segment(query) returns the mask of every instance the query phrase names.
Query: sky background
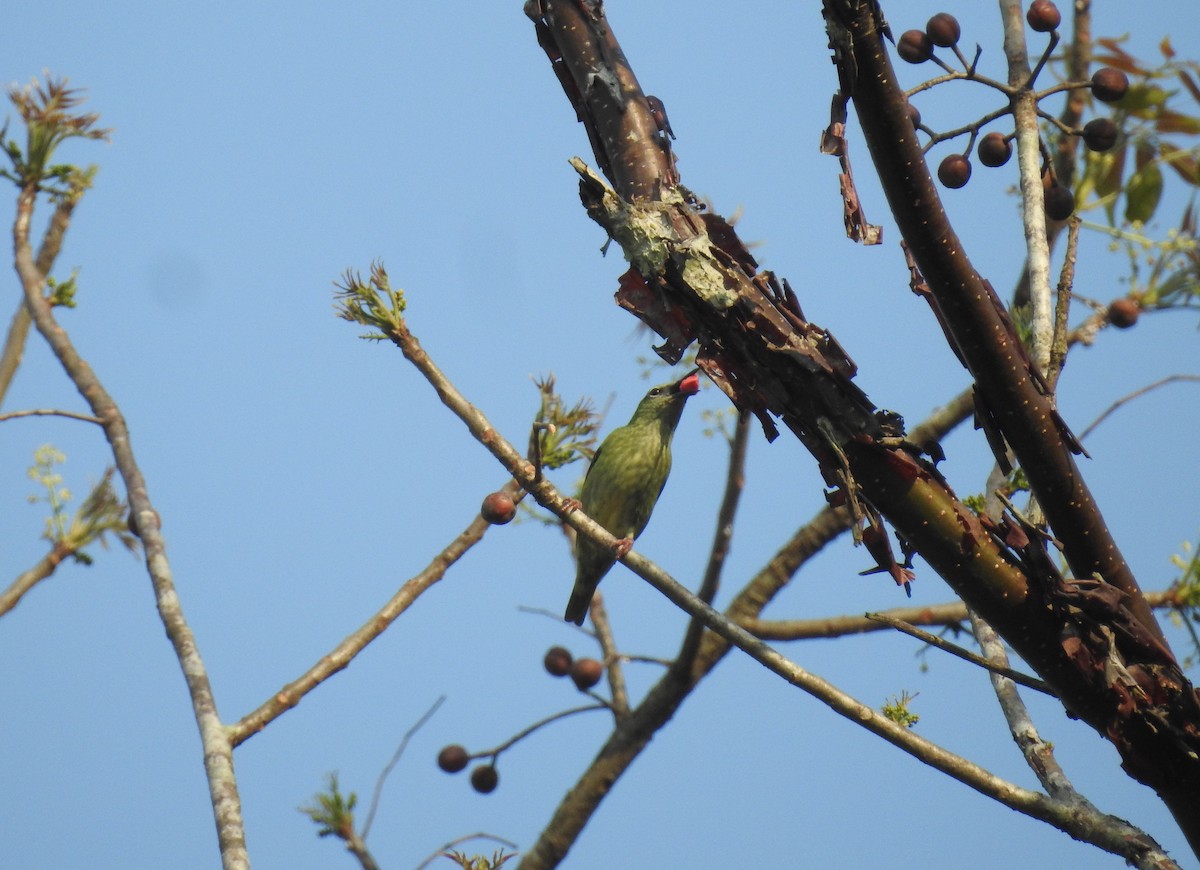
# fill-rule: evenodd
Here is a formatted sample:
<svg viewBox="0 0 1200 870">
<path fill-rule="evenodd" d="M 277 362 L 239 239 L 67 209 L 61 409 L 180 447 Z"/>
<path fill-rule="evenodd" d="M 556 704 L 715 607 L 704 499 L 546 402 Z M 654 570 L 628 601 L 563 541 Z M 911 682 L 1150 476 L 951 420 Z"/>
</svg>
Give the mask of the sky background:
<svg viewBox="0 0 1200 870">
<path fill-rule="evenodd" d="M 59 159 L 102 167 L 72 227 L 55 275 L 80 267 L 79 308 L 57 315 L 124 412 L 157 509 L 182 602 L 205 658 L 224 721 L 235 721 L 328 652 L 463 529 L 506 476 L 393 347 L 364 342 L 332 312 L 333 280 L 380 257 L 409 300 L 408 324 L 454 383 L 512 442 L 524 445 L 538 399 L 530 378 L 553 371 L 567 400 L 589 394 L 623 423 L 642 394 L 649 341 L 611 300 L 624 262 L 579 207 L 571 155 L 592 156 L 518 1 L 455 6 L 383 3 L 19 3 L 0 32 L 0 78 L 16 84 L 48 70 L 85 88 L 113 143 L 70 143 Z M 581 702 L 572 685 L 545 675 L 540 658 L 555 643 L 595 656 L 595 644 L 572 627 L 518 608 L 562 610 L 574 571 L 558 531 L 527 521 L 496 529 L 348 668 L 235 752 L 249 849 L 256 868 L 354 867 L 299 811 L 332 771 L 365 801 L 405 731 L 443 694 L 447 701 L 410 744 L 387 784 L 368 843 L 384 867 L 413 867 L 448 840 L 483 830 L 529 847 L 610 729 L 603 713 L 570 718 L 502 755 L 500 789 L 486 797 L 433 765 L 440 746 L 492 747 L 535 720 Z M 884 245 L 866 250 L 844 238 L 835 160 L 817 152 L 836 82 L 817 3 L 608 2 L 609 17 L 645 89 L 667 103 L 683 181 L 725 215 L 743 209 L 739 230 L 761 263 L 792 282 L 810 319 L 831 330 L 860 366 L 859 384 L 877 404 L 917 422 L 968 384 L 925 305 L 909 293 L 897 236 L 855 128 L 849 146 L 868 220 L 884 225 Z M 698 690 L 616 786 L 568 856 L 567 867 L 927 866 L 1121 868 L 1123 862 L 991 802 L 858 729 L 737 653 Z M 219 862 L 192 712 L 140 561 L 117 548 L 88 568 L 67 564 L 0 622 L 0 864 L 11 867 L 211 868 Z M 1144 587 L 1163 588 L 1177 575 L 1168 558 L 1196 535 L 1197 410 L 1191 386 L 1154 392 L 1107 422 L 1088 440 L 1087 478 Z M 918 693 L 919 732 L 1025 786 L 1034 787 L 980 672 L 895 634 L 782 646 L 787 656 L 876 707 L 903 691 Z M 702 414 L 728 405 L 711 387 L 690 402 L 676 441 L 674 474 L 638 549 L 694 588 L 702 570 L 726 471 L 724 442 L 704 435 Z M 1120 396 L 1168 374 L 1197 371 L 1195 313 L 1160 313 L 1073 355 L 1060 387 L 1063 415 L 1078 432 Z M 111 460 L 96 427 L 43 417 L 0 423 L 0 583 L 37 562 L 45 506 L 26 503 L 33 450 L 49 442 L 66 452 L 65 481 L 81 496 Z M 720 605 L 824 502 L 814 461 L 788 436 L 752 441 L 746 490 Z M 1073 782 L 1102 809 L 1141 825 L 1188 867 L 1198 866 L 1155 795 L 1123 776 L 1107 743 L 1032 693 L 1026 700 Z M 1020 267 L 1020 237 L 1012 167 L 983 171 L 944 201 L 978 268 L 1006 297 Z M 857 577 L 870 560 L 843 540 L 811 562 L 764 614 L 775 619 L 850 614 L 908 603 L 886 577 Z M 687 622 L 658 594 L 618 566 L 602 586 L 623 652 L 672 656 Z M 1200 57 L 1200 23 L 1188 2 L 1094 3 L 1097 35 L 1132 33 L 1130 51 L 1152 59 L 1167 30 L 1181 54 Z M 4 409 L 85 407 L 35 334 Z M 926 124 L 955 127 L 999 105 L 993 92 L 958 82 L 920 99 Z M 947 440 L 944 472 L 962 495 L 981 490 L 990 462 L 983 440 L 967 426 Z M 1103 301 L 1121 293 L 1126 260 L 1088 238 L 1075 289 Z M 996 4 L 959 3 L 965 46 L 984 45 L 981 69 L 1004 78 Z M 945 7 L 915 1 L 886 6 L 897 34 Z M 913 604 L 948 601 L 946 584 L 919 562 Z M 654 665 L 627 667 L 634 697 L 660 675 Z M 555 479 L 569 489 L 583 472 L 573 465 Z M 1162 213 L 1166 227 L 1181 211 L 1178 193 Z M 3 319 L 20 292 L 10 272 Z M 927 70 L 904 67 L 903 82 L 916 85 Z"/>
</svg>

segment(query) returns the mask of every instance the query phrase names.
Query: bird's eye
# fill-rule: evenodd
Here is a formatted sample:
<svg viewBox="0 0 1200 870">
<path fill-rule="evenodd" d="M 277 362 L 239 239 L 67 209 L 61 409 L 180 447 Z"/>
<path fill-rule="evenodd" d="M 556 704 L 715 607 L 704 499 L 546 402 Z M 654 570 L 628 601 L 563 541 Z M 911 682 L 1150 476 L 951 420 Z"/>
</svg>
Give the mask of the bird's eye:
<svg viewBox="0 0 1200 870">
<path fill-rule="evenodd" d="M 658 387 L 652 389 L 651 395 L 657 396 L 662 394 L 662 389 Z"/>
</svg>

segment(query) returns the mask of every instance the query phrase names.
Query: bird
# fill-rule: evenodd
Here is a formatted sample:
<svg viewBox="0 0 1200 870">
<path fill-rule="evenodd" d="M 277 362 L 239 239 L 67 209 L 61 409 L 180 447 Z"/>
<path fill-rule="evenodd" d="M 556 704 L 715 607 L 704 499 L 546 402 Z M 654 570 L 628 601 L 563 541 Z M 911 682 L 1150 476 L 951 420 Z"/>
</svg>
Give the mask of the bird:
<svg viewBox="0 0 1200 870">
<path fill-rule="evenodd" d="M 646 526 L 669 475 L 671 464 L 671 441 L 688 398 L 700 390 L 697 369 L 678 381 L 653 387 L 639 403 L 629 423 L 612 431 L 604 440 L 594 456 L 586 474 L 579 501 L 585 513 L 620 540 L 615 547 L 604 547 L 582 536 L 576 538 L 576 579 L 564 616 L 565 621 L 582 625 L 598 584 L 619 557 L 625 555 Z"/>
</svg>

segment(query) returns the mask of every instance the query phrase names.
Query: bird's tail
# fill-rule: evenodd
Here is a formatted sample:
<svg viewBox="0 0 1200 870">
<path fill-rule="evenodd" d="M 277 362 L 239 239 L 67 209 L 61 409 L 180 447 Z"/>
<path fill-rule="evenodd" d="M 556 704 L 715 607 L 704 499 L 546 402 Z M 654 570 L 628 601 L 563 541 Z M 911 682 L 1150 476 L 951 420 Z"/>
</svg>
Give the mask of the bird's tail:
<svg viewBox="0 0 1200 870">
<path fill-rule="evenodd" d="M 590 605 L 595 590 L 576 585 L 573 589 L 564 615 L 564 620 L 582 626 Z"/>
</svg>

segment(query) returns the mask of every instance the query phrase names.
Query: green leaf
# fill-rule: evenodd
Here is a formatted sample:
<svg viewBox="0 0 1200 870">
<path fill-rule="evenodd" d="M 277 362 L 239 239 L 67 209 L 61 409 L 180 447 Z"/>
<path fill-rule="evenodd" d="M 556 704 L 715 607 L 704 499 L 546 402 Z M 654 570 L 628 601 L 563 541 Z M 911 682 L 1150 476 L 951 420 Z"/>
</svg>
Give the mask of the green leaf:
<svg viewBox="0 0 1200 870">
<path fill-rule="evenodd" d="M 1131 85 L 1125 96 L 1116 103 L 1117 107 L 1134 115 L 1141 118 L 1155 118 L 1159 113 L 1160 107 L 1164 104 L 1168 96 L 1167 91 L 1158 85 L 1140 83 Z"/>
<path fill-rule="evenodd" d="M 1150 220 L 1157 208 L 1162 194 L 1163 178 L 1161 170 L 1157 162 L 1148 162 L 1131 177 L 1126 188 L 1126 200 L 1125 219 L 1130 222 L 1146 222 Z"/>
</svg>

